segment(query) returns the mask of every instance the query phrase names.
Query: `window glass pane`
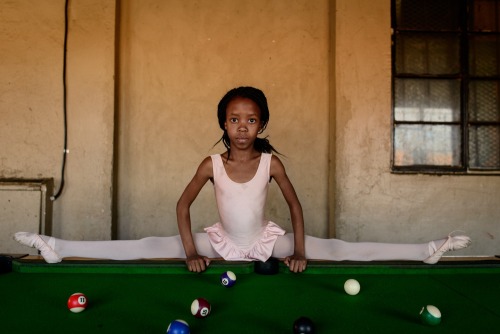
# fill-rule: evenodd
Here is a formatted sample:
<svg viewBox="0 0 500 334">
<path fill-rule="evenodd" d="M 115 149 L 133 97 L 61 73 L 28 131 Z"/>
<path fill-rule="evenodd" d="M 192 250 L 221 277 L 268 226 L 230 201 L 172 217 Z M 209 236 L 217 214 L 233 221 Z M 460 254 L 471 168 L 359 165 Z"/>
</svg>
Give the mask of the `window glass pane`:
<svg viewBox="0 0 500 334">
<path fill-rule="evenodd" d="M 409 74 L 432 74 L 436 75 L 443 74 L 454 74 L 459 73 L 460 69 L 459 60 L 459 36 L 450 34 L 432 35 L 431 34 L 399 33 L 396 37 L 396 73 L 400 74 L 404 73 Z"/>
<path fill-rule="evenodd" d="M 476 126 L 478 127 L 471 126 L 469 129 L 469 164 L 470 168 L 494 168 L 498 169 L 500 166 L 500 128 L 496 126 Z"/>
<path fill-rule="evenodd" d="M 395 0 L 396 25 L 398 29 L 425 30 L 448 30 L 455 31 L 459 29 L 460 5 L 460 1 L 454 0 Z"/>
<path fill-rule="evenodd" d="M 469 86 L 468 105 L 469 119 L 472 121 L 489 121 L 491 122 L 500 121 L 500 103 L 499 99 L 500 89 L 500 81 L 471 81 Z"/>
<path fill-rule="evenodd" d="M 458 80 L 439 80 L 417 79 L 395 79 L 395 83 L 394 120 L 399 121 L 445 122 L 455 122 L 460 120 L 460 85 Z"/>
<path fill-rule="evenodd" d="M 499 62 L 500 46 L 500 37 L 495 35 L 488 35 L 484 36 L 471 36 L 469 39 L 469 71 L 472 76 L 496 76 L 500 75 L 500 66 Z"/>
<path fill-rule="evenodd" d="M 474 0 L 473 3 L 470 19 L 469 29 L 473 31 L 493 31 L 500 32 L 500 1 L 496 0 Z"/>
<path fill-rule="evenodd" d="M 394 133 L 394 165 L 399 166 L 426 165 L 441 166 L 460 166 L 460 158 L 461 154 L 460 143 L 460 127 L 452 125 L 414 125 L 404 124 L 395 126 Z"/>
</svg>

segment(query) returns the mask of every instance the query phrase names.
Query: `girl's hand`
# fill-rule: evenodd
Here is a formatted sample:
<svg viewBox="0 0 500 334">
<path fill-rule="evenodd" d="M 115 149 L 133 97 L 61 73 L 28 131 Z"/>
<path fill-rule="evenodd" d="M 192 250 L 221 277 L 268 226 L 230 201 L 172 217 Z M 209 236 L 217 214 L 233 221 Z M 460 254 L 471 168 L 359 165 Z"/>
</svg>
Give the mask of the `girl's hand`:
<svg viewBox="0 0 500 334">
<path fill-rule="evenodd" d="M 284 262 L 289 268 L 289 270 L 295 273 L 299 272 L 303 272 L 306 269 L 307 263 L 305 256 L 298 255 L 294 255 L 286 257 L 284 261 Z"/>
<path fill-rule="evenodd" d="M 194 272 L 202 272 L 206 270 L 206 268 L 210 263 L 210 259 L 207 259 L 209 258 L 198 255 L 194 255 L 186 258 L 186 264 L 188 268 L 189 271 Z"/>
</svg>

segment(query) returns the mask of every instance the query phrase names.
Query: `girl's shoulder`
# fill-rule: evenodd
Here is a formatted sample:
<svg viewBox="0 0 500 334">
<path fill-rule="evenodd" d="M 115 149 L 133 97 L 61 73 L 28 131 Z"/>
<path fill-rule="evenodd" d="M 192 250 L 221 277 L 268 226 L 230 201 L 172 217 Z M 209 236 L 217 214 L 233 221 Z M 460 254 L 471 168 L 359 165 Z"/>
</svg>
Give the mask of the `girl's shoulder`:
<svg viewBox="0 0 500 334">
<path fill-rule="evenodd" d="M 271 162 L 272 163 L 277 163 L 282 164 L 281 159 L 276 155 L 269 153 L 262 153 L 267 155 L 270 156 Z"/>
<path fill-rule="evenodd" d="M 205 178 L 212 178 L 213 176 L 213 169 L 212 156 L 208 156 L 203 159 L 198 168 L 197 173 L 199 176 L 203 176 Z"/>
<path fill-rule="evenodd" d="M 285 173 L 285 168 L 279 157 L 273 154 L 272 156 L 271 154 L 270 171 L 271 177 Z"/>
</svg>

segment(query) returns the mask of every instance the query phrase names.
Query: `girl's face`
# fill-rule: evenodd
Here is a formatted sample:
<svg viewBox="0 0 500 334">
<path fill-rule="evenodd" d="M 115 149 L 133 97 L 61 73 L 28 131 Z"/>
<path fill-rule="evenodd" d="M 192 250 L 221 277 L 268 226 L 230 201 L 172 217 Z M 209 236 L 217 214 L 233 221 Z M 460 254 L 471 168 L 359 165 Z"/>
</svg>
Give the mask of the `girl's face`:
<svg viewBox="0 0 500 334">
<path fill-rule="evenodd" d="M 262 128 L 262 124 L 260 116 L 260 109 L 254 101 L 247 98 L 237 97 L 230 101 L 226 109 L 226 115 L 225 128 L 228 134 L 230 140 L 231 148 L 235 148 L 244 149 L 253 147 L 254 142 L 259 132 Z"/>
</svg>

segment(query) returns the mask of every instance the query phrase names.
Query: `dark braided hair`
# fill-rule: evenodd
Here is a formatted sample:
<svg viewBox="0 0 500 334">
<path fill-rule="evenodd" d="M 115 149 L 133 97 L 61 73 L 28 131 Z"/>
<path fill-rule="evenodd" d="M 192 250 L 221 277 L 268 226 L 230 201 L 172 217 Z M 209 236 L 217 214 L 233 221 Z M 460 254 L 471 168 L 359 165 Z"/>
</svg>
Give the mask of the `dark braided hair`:
<svg viewBox="0 0 500 334">
<path fill-rule="evenodd" d="M 222 137 L 216 144 L 222 141 L 222 142 L 228 151 L 228 159 L 230 152 L 230 142 L 229 137 L 225 128 L 227 106 L 232 100 L 238 97 L 250 99 L 256 103 L 259 108 L 262 127 L 259 133 L 263 132 L 267 126 L 270 116 L 269 110 L 266 97 L 262 91 L 253 87 L 246 86 L 235 88 L 226 93 L 219 103 L 217 112 L 219 125 L 224 132 Z M 266 136 L 265 138 L 255 138 L 254 147 L 258 152 L 265 153 L 270 153 L 274 152 L 279 153 L 269 142 Z"/>
</svg>

